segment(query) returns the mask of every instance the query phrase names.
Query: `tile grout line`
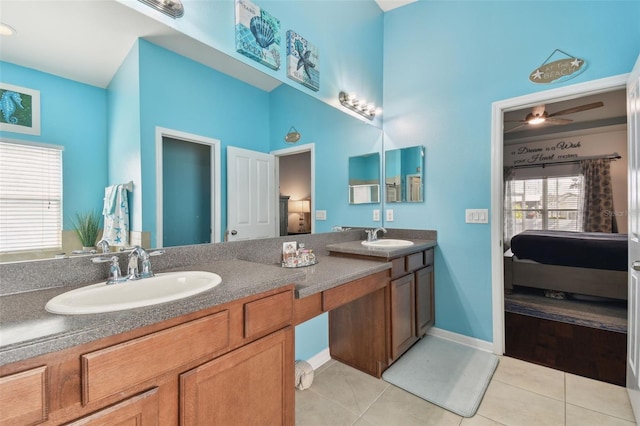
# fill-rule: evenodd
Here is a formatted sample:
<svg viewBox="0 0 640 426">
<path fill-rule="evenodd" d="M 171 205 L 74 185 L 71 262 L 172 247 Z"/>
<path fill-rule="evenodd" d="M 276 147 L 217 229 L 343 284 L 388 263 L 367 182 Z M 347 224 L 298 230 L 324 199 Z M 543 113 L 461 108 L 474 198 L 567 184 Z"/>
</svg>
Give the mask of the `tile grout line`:
<svg viewBox="0 0 640 426">
<path fill-rule="evenodd" d="M 381 397 L 389 388 L 391 386 L 389 383 L 385 382 L 386 384 L 385 388 L 380 393 L 363 411 L 352 425 L 352 426 L 356 424 L 367 412 Z"/>
</svg>

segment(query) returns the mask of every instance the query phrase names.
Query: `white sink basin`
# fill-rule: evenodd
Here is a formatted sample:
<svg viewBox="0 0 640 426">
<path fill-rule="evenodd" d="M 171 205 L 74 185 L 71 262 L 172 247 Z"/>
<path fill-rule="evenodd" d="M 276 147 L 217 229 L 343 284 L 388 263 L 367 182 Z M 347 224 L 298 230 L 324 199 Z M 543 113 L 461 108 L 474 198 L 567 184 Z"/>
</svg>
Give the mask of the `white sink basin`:
<svg viewBox="0 0 640 426">
<path fill-rule="evenodd" d="M 203 292 L 220 284 L 222 280 L 218 274 L 200 271 L 184 271 L 182 272 L 164 273 L 148 278 L 109 285 L 103 282 L 68 291 L 49 300 L 45 307 L 48 312 L 59 314 L 87 314 L 117 311 L 153 305 L 180 299 Z"/>
<path fill-rule="evenodd" d="M 386 248 L 398 248 L 410 246 L 414 244 L 412 241 L 396 239 L 381 239 L 373 241 L 362 241 L 362 245 L 369 247 Z"/>
</svg>

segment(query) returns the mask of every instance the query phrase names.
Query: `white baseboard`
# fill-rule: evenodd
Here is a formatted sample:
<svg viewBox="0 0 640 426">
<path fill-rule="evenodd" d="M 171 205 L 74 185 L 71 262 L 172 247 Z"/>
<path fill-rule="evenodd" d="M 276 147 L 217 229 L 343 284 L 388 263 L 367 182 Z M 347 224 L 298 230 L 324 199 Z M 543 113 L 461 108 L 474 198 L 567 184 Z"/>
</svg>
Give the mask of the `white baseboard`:
<svg viewBox="0 0 640 426">
<path fill-rule="evenodd" d="M 306 361 L 314 368 L 312 369 L 316 370 L 317 369 L 325 363 L 331 360 L 329 347 L 327 348 L 315 355 Z"/>
<path fill-rule="evenodd" d="M 494 348 L 493 343 L 459 334 L 455 333 L 435 327 L 433 327 L 429 330 L 428 334 L 433 336 L 442 338 L 471 347 L 488 352 L 493 353 Z"/>
</svg>

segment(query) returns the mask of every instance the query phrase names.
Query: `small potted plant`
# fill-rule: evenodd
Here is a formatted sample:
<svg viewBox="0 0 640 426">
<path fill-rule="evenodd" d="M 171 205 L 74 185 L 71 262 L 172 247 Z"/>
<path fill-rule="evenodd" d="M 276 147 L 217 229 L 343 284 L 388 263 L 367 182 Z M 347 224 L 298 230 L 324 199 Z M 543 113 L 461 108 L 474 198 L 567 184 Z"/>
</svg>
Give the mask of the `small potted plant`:
<svg viewBox="0 0 640 426">
<path fill-rule="evenodd" d="M 75 217 L 72 221 L 72 225 L 83 247 L 83 251 L 91 251 L 95 246 L 100 230 L 100 216 L 96 211 L 92 210 L 93 211 L 77 213 Z"/>
</svg>

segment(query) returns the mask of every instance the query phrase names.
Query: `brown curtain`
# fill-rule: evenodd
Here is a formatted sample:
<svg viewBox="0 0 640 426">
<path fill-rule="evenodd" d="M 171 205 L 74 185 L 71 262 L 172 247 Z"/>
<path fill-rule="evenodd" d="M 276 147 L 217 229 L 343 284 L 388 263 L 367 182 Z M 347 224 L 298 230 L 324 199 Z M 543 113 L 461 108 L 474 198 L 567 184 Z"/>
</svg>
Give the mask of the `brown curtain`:
<svg viewBox="0 0 640 426">
<path fill-rule="evenodd" d="M 604 232 L 608 233 L 617 232 L 617 226 L 614 214 L 610 166 L 611 159 L 580 160 L 580 167 L 584 182 L 583 222 L 584 232 Z"/>
<path fill-rule="evenodd" d="M 513 200 L 511 188 L 511 184 L 514 178 L 514 171 L 513 167 L 503 167 L 503 218 L 504 222 L 503 237 L 503 245 L 505 252 L 510 246 L 510 241 L 514 231 L 514 225 L 512 209 L 513 205 Z"/>
</svg>

